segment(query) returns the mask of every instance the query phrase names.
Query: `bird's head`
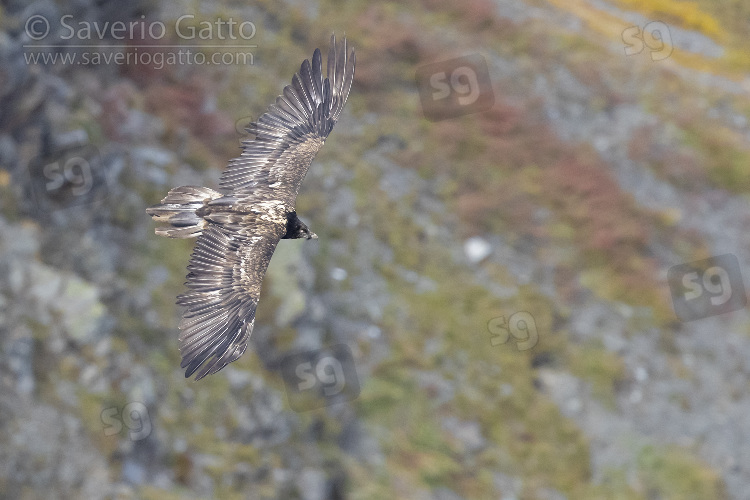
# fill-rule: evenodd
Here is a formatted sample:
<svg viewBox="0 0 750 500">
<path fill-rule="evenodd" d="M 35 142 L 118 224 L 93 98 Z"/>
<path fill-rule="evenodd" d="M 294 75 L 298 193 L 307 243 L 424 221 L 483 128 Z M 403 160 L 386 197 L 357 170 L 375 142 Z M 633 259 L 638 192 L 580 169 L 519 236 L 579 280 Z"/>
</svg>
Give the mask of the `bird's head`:
<svg viewBox="0 0 750 500">
<path fill-rule="evenodd" d="M 318 236 L 307 227 L 306 225 L 302 224 L 302 225 L 298 230 L 296 237 L 297 238 L 303 238 L 307 240 L 314 239 L 318 239 Z"/>
<path fill-rule="evenodd" d="M 308 240 L 313 239 L 318 239 L 318 236 L 308 228 L 306 224 L 297 217 L 295 212 L 292 212 L 287 215 L 288 222 L 287 223 L 287 232 L 284 237 L 288 239 L 296 239 L 303 238 Z"/>
</svg>

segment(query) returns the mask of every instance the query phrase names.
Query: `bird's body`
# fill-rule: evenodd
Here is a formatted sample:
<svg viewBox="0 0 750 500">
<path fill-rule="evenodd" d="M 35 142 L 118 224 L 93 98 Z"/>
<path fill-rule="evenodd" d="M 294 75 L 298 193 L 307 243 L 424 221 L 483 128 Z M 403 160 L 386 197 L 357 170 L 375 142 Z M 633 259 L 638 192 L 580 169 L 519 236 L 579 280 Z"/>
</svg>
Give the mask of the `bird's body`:
<svg viewBox="0 0 750 500">
<path fill-rule="evenodd" d="M 156 229 L 156 234 L 174 238 L 198 237 L 188 268 L 187 283 L 188 291 L 178 296 L 178 304 L 188 307 L 179 326 L 182 363 L 188 377 L 197 372 L 196 380 L 220 370 L 243 354 L 252 331 L 262 280 L 277 244 L 281 239 L 318 238 L 296 215 L 296 197 L 309 166 L 336 122 L 348 96 L 354 73 L 354 51 L 347 55 L 346 39 L 338 48 L 332 36 L 327 63 L 327 77 L 323 80 L 320 50 L 316 50 L 311 61 L 305 60 L 297 74 L 269 110 L 249 126 L 248 131 L 256 135 L 255 139 L 243 142 L 243 154 L 229 162 L 221 177 L 219 191 L 203 187 L 185 186 L 172 189 L 161 203 L 146 210 L 155 220 L 169 224 Z"/>
</svg>

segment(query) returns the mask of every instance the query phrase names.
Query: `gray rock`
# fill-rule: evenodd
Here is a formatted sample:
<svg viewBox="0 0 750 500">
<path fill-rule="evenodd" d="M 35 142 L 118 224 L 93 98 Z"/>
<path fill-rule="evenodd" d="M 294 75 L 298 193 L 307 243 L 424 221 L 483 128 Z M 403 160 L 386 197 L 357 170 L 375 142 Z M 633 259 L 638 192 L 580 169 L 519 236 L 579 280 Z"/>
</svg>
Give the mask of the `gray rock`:
<svg viewBox="0 0 750 500">
<path fill-rule="evenodd" d="M 299 494 L 303 500 L 325 500 L 327 497 L 327 484 L 325 472 L 312 468 L 306 467 L 298 475 L 296 481 Z"/>
<path fill-rule="evenodd" d="M 480 237 L 476 236 L 468 239 L 464 242 L 464 252 L 470 263 L 475 264 L 480 262 L 490 255 L 492 252 L 492 246 L 485 240 Z"/>
<path fill-rule="evenodd" d="M 472 454 L 484 448 L 487 444 L 487 440 L 483 437 L 479 423 L 475 421 L 462 421 L 454 417 L 447 417 L 442 419 L 442 428 L 447 432 L 459 443 L 465 454 Z"/>
</svg>

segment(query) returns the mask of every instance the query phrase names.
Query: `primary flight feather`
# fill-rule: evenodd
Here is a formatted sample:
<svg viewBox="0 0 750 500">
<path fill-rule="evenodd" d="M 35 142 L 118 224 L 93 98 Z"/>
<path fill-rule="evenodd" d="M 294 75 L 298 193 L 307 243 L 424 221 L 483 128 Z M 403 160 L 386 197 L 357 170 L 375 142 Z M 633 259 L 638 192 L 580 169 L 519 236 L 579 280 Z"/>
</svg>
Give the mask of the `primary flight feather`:
<svg viewBox="0 0 750 500">
<path fill-rule="evenodd" d="M 185 186 L 172 189 L 161 203 L 146 209 L 154 220 L 169 224 L 156 229 L 156 234 L 174 238 L 198 237 L 188 266 L 187 283 L 188 291 L 178 296 L 177 303 L 187 308 L 179 325 L 182 363 L 187 378 L 197 373 L 196 380 L 219 371 L 244 353 L 253 327 L 262 281 L 279 239 L 318 238 L 297 216 L 295 211 L 296 197 L 309 166 L 336 122 L 346 102 L 353 81 L 355 61 L 354 49 L 347 53 L 346 38 L 338 45 L 332 35 L 327 62 L 327 77 L 323 79 L 321 51 L 316 48 L 311 61 L 306 59 L 283 92 L 262 116 L 247 127 L 256 139 L 244 141 L 242 155 L 231 160 L 222 174 L 218 191 L 203 187 Z"/>
</svg>

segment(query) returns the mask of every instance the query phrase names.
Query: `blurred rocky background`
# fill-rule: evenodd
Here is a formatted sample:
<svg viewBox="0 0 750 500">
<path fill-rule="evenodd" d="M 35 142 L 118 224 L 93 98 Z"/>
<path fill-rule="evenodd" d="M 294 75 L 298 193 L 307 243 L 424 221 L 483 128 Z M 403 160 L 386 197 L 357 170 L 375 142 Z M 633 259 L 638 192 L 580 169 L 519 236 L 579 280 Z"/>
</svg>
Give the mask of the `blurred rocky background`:
<svg viewBox="0 0 750 500">
<path fill-rule="evenodd" d="M 0 498 L 143 498 L 521 500 L 750 498 L 750 324 L 742 285 L 750 275 L 750 57 L 747 51 L 750 3 L 743 0 L 499 0 L 379 2 L 236 0 L 200 2 L 4 0 L 0 5 Z M 180 294 L 193 241 L 157 238 L 145 210 L 177 185 L 217 186 L 222 167 L 238 152 L 244 126 L 263 112 L 315 47 L 326 47 L 332 31 L 356 47 L 358 66 L 349 105 L 309 172 L 296 208 L 320 240 L 281 242 L 268 270 L 250 349 L 237 363 L 199 382 L 184 379 L 177 346 Z M 290 359 L 316 377 L 320 390 L 346 379 L 340 397 L 303 395 L 283 376 Z M 672 266 L 729 255 L 685 271 Z M 170 63 L 167 56 L 184 49 L 194 56 Z M 674 304 L 681 300 L 693 316 L 678 318 Z"/>
</svg>

